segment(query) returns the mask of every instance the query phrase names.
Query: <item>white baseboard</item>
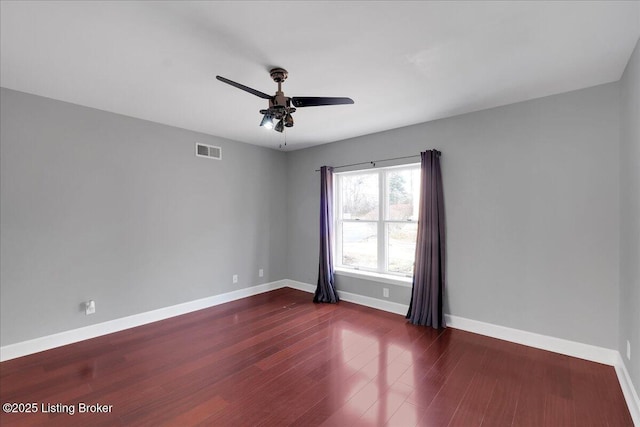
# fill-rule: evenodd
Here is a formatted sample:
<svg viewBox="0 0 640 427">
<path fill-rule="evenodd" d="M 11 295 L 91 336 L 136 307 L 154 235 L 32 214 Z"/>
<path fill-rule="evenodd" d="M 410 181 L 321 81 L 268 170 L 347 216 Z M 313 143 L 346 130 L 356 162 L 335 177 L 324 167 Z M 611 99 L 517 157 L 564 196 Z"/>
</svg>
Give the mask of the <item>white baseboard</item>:
<svg viewBox="0 0 640 427">
<path fill-rule="evenodd" d="M 350 302 L 369 307 L 405 316 L 408 310 L 408 305 L 402 304 L 361 295 L 337 290 L 338 296 L 342 301 Z M 317 286 L 305 283 L 291 280 L 287 280 L 287 286 L 292 288 L 311 293 L 315 293 L 316 287 Z"/>
<path fill-rule="evenodd" d="M 447 326 L 471 332 L 528 346 L 596 362 L 612 366 L 616 364 L 618 351 L 609 349 L 530 332 L 469 319 L 452 315 L 445 314 L 445 319 Z"/>
<path fill-rule="evenodd" d="M 354 303 L 381 310 L 405 316 L 408 311 L 408 305 L 402 304 L 361 295 L 342 291 L 338 291 L 338 295 L 341 300 Z"/>
<path fill-rule="evenodd" d="M 290 287 L 291 288 L 303 291 L 310 293 L 315 293 L 316 287 L 317 286 L 306 283 L 292 280 L 286 280 L 286 286 Z"/>
<path fill-rule="evenodd" d="M 287 287 L 311 293 L 315 292 L 317 286 L 293 280 L 281 280 L 238 290 L 130 316 L 55 334 L 5 346 L 0 348 L 0 361 L 4 361 L 84 340 L 93 338 L 214 306 L 277 289 Z M 619 351 L 497 325 L 446 314 L 445 319 L 447 326 L 495 338 L 609 365 L 614 367 L 630 412 L 635 424 L 640 427 L 640 401 Z M 337 291 L 341 300 L 405 316 L 408 310 L 408 305 L 393 302 L 342 291 Z"/>
<path fill-rule="evenodd" d="M 0 361 L 4 361 L 85 340 L 120 331 L 210 307 L 287 286 L 286 279 L 272 282 L 200 299 L 159 309 L 133 315 L 59 333 L 0 347 Z"/>
<path fill-rule="evenodd" d="M 640 399 L 634 387 L 627 369 L 620 352 L 617 352 L 617 363 L 614 365 L 619 382 L 633 421 L 636 426 L 640 426 Z"/>
</svg>

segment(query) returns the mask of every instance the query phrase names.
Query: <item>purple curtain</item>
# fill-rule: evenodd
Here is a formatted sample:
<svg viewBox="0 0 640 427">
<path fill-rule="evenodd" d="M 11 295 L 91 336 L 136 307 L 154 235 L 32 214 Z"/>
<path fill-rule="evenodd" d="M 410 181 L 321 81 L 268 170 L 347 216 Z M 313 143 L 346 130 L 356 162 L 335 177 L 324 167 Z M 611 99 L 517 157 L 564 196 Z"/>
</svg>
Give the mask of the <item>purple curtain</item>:
<svg viewBox="0 0 640 427">
<path fill-rule="evenodd" d="M 419 210 L 419 216 L 412 293 L 409 309 L 406 317 L 413 324 L 429 326 L 436 328 L 446 327 L 443 312 L 443 299 L 446 280 L 445 267 L 446 241 L 445 228 L 444 198 L 440 162 L 440 151 L 430 150 L 421 153 L 421 190 Z"/>
<path fill-rule="evenodd" d="M 333 168 L 325 166 L 320 168 L 321 182 L 320 213 L 320 243 L 319 266 L 318 280 L 313 302 L 316 303 L 337 303 L 339 299 L 334 284 L 334 275 L 332 249 L 333 221 Z"/>
</svg>

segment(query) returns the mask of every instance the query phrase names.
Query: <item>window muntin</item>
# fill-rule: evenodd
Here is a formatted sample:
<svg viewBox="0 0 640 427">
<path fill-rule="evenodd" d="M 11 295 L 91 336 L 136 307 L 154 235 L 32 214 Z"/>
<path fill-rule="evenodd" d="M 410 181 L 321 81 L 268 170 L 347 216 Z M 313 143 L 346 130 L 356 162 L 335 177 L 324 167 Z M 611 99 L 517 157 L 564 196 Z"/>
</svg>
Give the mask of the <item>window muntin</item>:
<svg viewBox="0 0 640 427">
<path fill-rule="evenodd" d="M 335 203 L 336 209 L 336 228 L 335 239 L 336 267 L 348 269 L 370 271 L 386 274 L 412 277 L 414 260 L 418 213 L 420 178 L 420 168 L 418 164 L 395 167 L 381 168 L 374 170 L 336 173 Z"/>
</svg>

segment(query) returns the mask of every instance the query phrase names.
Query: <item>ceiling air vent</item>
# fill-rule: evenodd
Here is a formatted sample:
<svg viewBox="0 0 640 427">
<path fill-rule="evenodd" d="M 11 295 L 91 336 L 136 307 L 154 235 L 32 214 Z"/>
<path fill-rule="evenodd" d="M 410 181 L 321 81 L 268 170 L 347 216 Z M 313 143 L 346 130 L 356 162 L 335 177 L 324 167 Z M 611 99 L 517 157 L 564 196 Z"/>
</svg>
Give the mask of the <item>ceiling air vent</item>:
<svg viewBox="0 0 640 427">
<path fill-rule="evenodd" d="M 221 160 L 221 148 L 219 147 L 204 144 L 200 143 L 196 143 L 196 156 L 209 158 Z"/>
</svg>

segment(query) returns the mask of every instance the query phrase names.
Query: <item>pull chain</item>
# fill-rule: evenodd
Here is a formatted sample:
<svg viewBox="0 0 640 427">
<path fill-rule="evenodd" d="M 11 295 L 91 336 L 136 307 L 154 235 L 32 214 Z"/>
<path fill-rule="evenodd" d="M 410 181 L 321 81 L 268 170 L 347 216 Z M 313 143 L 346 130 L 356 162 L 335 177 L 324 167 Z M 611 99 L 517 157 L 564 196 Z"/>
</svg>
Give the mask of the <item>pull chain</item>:
<svg viewBox="0 0 640 427">
<path fill-rule="evenodd" d="M 287 134 L 286 130 L 283 132 L 284 136 L 284 147 L 288 146 L 287 145 Z M 280 144 L 279 147 L 279 149 L 283 149 L 283 144 Z"/>
</svg>

